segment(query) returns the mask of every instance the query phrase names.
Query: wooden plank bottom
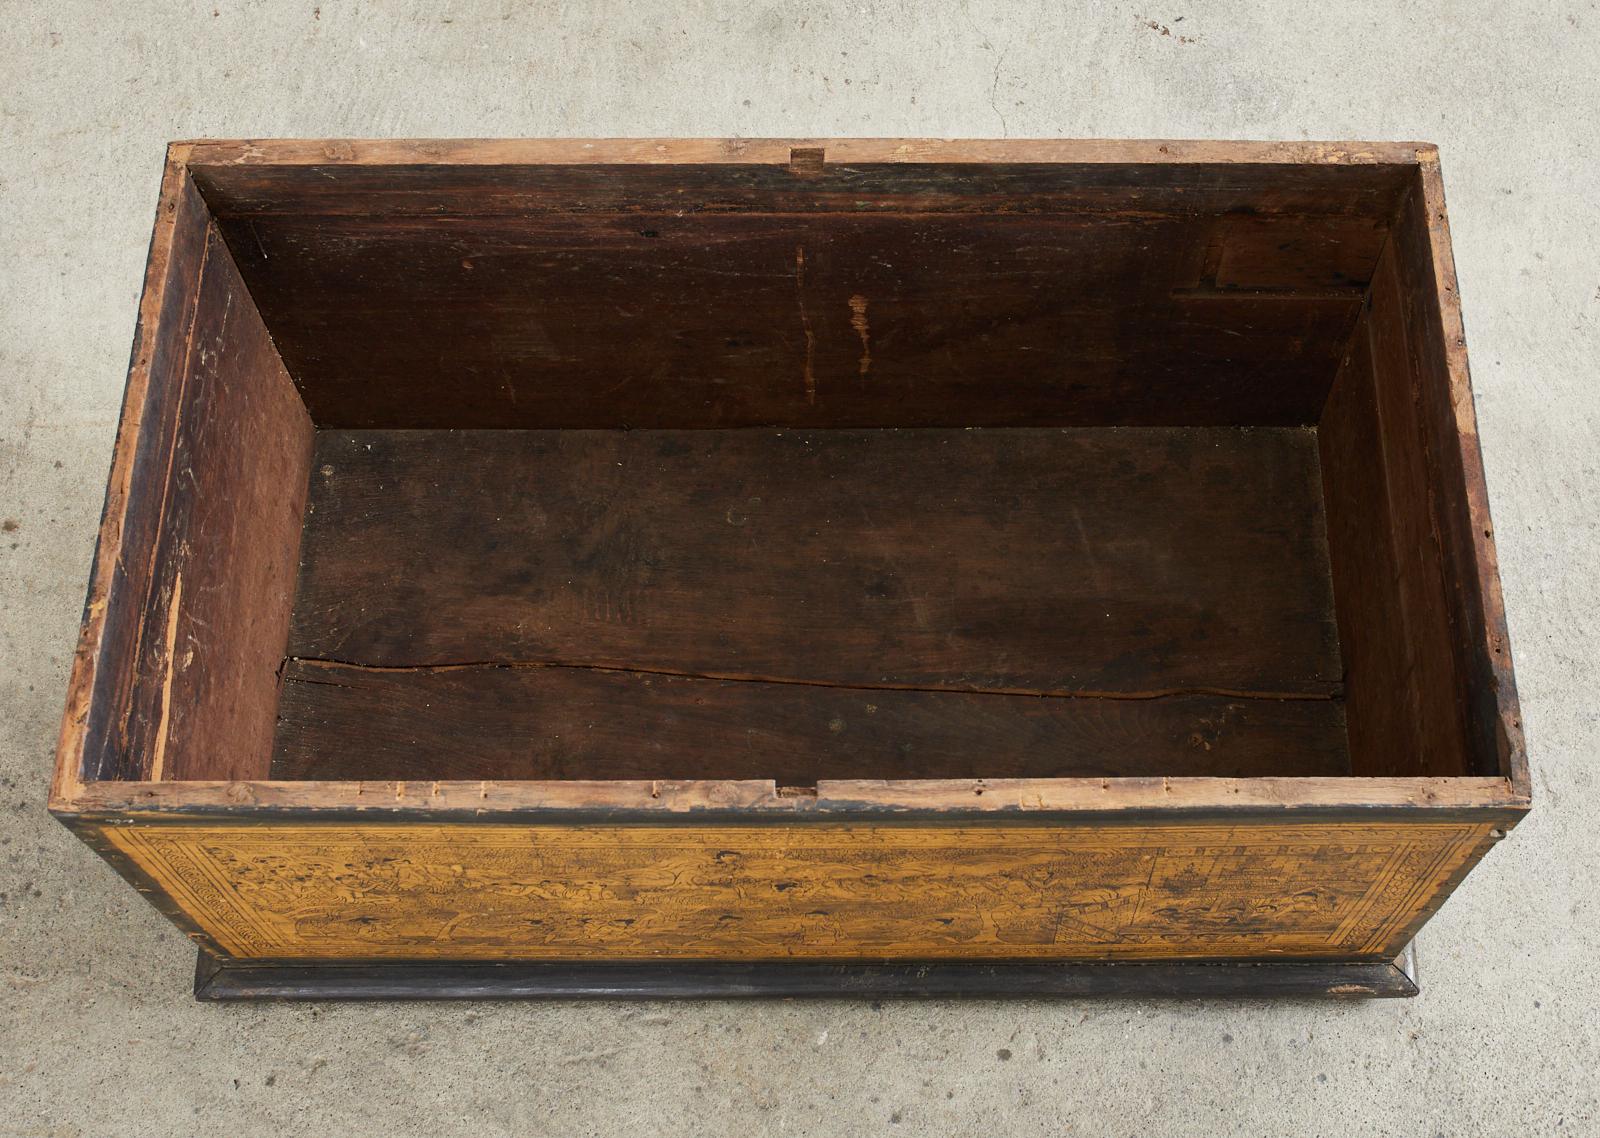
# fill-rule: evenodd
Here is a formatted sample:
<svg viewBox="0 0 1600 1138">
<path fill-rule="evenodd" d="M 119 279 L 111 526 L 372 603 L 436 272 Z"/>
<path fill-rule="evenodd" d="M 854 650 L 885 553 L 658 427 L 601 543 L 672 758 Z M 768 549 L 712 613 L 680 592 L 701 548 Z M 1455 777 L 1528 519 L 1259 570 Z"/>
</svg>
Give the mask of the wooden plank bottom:
<svg viewBox="0 0 1600 1138">
<path fill-rule="evenodd" d="M 1203 777 L 1324 777 L 1351 773 L 1315 432 L 1293 427 L 1062 428 L 1058 429 L 325 431 L 319 434 L 271 768 L 272 780 L 768 780 L 796 788 L 839 779 Z"/>
<path fill-rule="evenodd" d="M 1193 961 L 1122 963 L 956 962 L 900 963 L 732 962 L 588 963 L 386 962 L 321 964 L 226 961 L 199 953 L 194 996 L 205 1001 L 274 1000 L 562 999 L 656 999 L 769 997 L 1218 998 L 1403 998 L 1418 995 L 1414 950 L 1410 945 L 1392 962 Z"/>
</svg>

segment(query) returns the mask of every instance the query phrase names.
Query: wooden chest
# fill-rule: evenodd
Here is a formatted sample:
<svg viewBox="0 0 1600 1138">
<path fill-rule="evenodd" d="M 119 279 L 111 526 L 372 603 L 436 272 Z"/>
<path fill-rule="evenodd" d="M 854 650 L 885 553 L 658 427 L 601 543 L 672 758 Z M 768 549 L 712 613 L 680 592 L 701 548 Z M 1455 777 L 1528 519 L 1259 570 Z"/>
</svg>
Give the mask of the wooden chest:
<svg viewBox="0 0 1600 1138">
<path fill-rule="evenodd" d="M 95 566 L 64 721 L 51 808 L 196 940 L 202 996 L 844 991 L 1414 993 L 1405 946 L 1466 873 L 1529 807 L 1529 790 L 1435 148 L 1392 144 L 851 141 L 193 142 L 170 147 Z"/>
</svg>

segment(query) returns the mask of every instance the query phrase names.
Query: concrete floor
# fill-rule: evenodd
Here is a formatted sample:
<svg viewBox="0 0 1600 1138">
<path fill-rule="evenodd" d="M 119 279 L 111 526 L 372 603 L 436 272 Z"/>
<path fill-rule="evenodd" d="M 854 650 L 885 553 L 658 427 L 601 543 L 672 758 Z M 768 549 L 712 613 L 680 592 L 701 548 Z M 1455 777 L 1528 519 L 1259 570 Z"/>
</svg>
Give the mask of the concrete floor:
<svg viewBox="0 0 1600 1138">
<path fill-rule="evenodd" d="M 1296 1134 L 1505 1135 L 1600 1133 L 1600 920 L 1593 900 L 1600 813 L 1594 776 L 1600 413 L 1600 163 L 1593 120 L 1600 101 L 1600 8 L 1591 0 L 1481 6 L 1465 3 L 1232 4 L 533 4 L 398 0 L 118 5 L 0 1 L 0 686 L 0 1135 L 360 1135 L 695 1133 Z M 191 946 L 42 809 L 109 456 L 165 140 L 207 136 L 653 135 L 1064 136 L 1429 139 L 1441 144 L 1537 802 L 1535 813 L 1470 879 L 1421 937 L 1425 991 L 1419 1000 L 1370 1004 L 775 1003 L 210 1007 L 190 1002 Z"/>
</svg>

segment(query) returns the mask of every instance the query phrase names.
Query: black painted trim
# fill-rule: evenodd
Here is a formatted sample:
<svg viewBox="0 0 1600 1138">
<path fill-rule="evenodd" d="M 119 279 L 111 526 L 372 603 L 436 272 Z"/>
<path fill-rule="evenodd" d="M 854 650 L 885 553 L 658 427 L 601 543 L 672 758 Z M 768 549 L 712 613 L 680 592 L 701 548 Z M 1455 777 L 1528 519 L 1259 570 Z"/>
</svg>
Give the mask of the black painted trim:
<svg viewBox="0 0 1600 1138">
<path fill-rule="evenodd" d="M 223 950 L 209 933 L 200 926 L 143 867 L 106 838 L 103 831 L 109 823 L 83 818 L 57 815 L 58 819 L 110 865 L 129 884 L 198 946 L 202 958 L 209 953 L 223 954 Z"/>
<path fill-rule="evenodd" d="M 1417 995 L 1413 950 L 1409 947 L 1392 962 L 991 962 L 854 963 L 776 962 L 420 962 L 294 963 L 221 960 L 199 952 L 194 995 L 202 1001 L 317 1000 L 519 999 L 523 998 L 618 999 L 788 997 L 1339 998 L 1403 998 Z"/>
</svg>

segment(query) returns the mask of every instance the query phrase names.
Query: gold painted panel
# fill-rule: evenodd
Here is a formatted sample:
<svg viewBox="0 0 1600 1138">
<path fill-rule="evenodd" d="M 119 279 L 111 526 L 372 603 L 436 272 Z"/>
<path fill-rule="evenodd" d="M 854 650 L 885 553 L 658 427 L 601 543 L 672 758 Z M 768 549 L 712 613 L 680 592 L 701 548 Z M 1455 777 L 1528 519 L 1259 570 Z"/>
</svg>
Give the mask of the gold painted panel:
<svg viewBox="0 0 1600 1138">
<path fill-rule="evenodd" d="M 107 827 L 104 833 L 229 953 L 252 958 L 637 959 L 1047 958 L 1108 960 L 1243 955 L 1348 957 L 1392 954 L 1405 927 L 1475 852 L 1489 826 L 1461 823 L 1198 824 L 1118 827 L 807 825 L 731 826 L 555 826 L 508 824 L 226 824 L 185 822 Z"/>
</svg>

